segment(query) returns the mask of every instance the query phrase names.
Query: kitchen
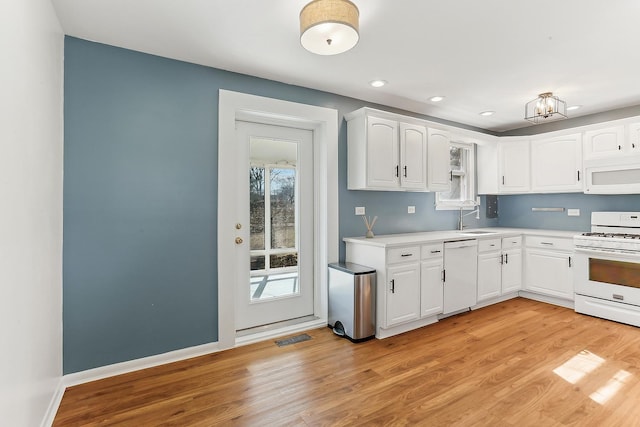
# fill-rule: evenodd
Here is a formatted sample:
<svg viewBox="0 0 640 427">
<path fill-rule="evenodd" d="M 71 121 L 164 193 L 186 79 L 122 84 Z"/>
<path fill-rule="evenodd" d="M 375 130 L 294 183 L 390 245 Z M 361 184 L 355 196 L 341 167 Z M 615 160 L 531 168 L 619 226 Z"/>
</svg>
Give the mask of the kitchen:
<svg viewBox="0 0 640 427">
<path fill-rule="evenodd" d="M 35 104 L 44 118 L 38 127 L 58 136 L 58 152 L 38 158 L 52 167 L 43 169 L 38 163 L 28 170 L 51 174 L 41 180 L 60 184 L 51 190 L 36 184 L 26 187 L 36 194 L 23 217 L 30 218 L 42 210 L 39 202 L 46 200 L 51 211 L 60 213 L 60 225 L 45 229 L 51 241 L 45 245 L 34 236 L 30 242 L 33 247 L 53 248 L 40 265 L 52 264 L 50 277 L 56 288 L 44 282 L 35 296 L 26 279 L 16 291 L 27 293 L 25 298 L 6 299 L 8 318 L 19 318 L 21 312 L 49 312 L 53 303 L 58 309 L 21 335 L 29 339 L 25 351 L 10 355 L 6 364 L 31 379 L 28 355 L 46 355 L 41 364 L 48 367 L 46 378 L 62 378 L 62 371 L 72 373 L 217 341 L 217 317 L 215 249 L 218 181 L 216 175 L 216 142 L 217 92 L 223 89 L 338 109 L 340 119 L 338 161 L 340 238 L 365 234 L 361 219 L 353 213 L 356 207 L 365 206 L 368 214 L 380 217 L 374 228 L 377 235 L 455 229 L 458 219 L 457 211 L 434 211 L 435 193 L 351 191 L 347 189 L 347 141 L 345 115 L 365 106 L 407 114 L 410 109 L 394 106 L 393 95 L 382 93 L 358 97 L 345 90 L 341 96 L 290 79 L 283 83 L 268 74 L 258 77 L 200 65 L 196 58 L 169 59 L 130 49 L 88 41 L 101 39 L 60 30 L 55 15 L 46 23 L 58 28 L 56 40 L 46 39 L 49 26 L 23 18 L 33 11 L 23 10 L 19 13 L 5 15 L 8 27 L 22 32 L 17 23 L 28 22 L 33 33 L 44 39 L 33 52 L 31 40 L 17 40 L 8 57 L 19 58 L 23 51 L 32 52 L 28 65 L 16 62 L 6 88 L 21 87 L 28 95 L 29 105 L 7 105 L 7 111 L 25 111 L 19 119 L 9 121 L 8 141 L 28 130 L 36 133 L 28 111 Z M 588 231 L 592 211 L 638 211 L 639 195 L 586 195 L 582 193 L 535 194 L 527 193 L 498 196 L 499 218 L 493 219 L 465 217 L 471 227 L 501 227 Z M 563 125 L 573 127 L 639 116 L 635 101 L 612 113 L 613 107 L 551 126 L 539 125 L 535 132 L 553 132 Z M 65 262 L 64 362 L 62 355 L 62 292 L 62 253 L 54 248 L 62 245 L 62 169 L 65 175 Z M 27 71 L 44 70 L 37 77 L 50 85 L 45 104 Z M 537 212 L 531 208 L 562 207 L 580 210 L 580 217 L 570 217 L 564 212 Z M 431 104 L 416 117 L 433 119 L 445 108 Z M 104 293 L 85 293 L 84 283 L 104 283 Z M 26 145 L 13 162 L 18 165 L 33 155 Z M 30 183 L 30 177 L 7 167 L 21 183 Z M 324 69 L 320 58 L 309 56 L 310 68 Z M 616 56 L 624 59 L 624 41 L 615 42 Z M 64 167 L 62 163 L 62 105 L 64 97 Z M 24 337 L 9 340 L 11 347 L 23 348 Z M 41 414 L 48 405 L 41 397 L 34 413 Z M 620 83 L 627 91 L 634 86 L 635 77 Z M 21 265 L 26 256 L 16 259 L 14 253 L 8 265 Z M 472 127 L 483 128 L 474 110 Z M 8 242 L 19 243 L 23 237 L 10 234 Z M 289 52 L 299 48 L 297 38 L 287 48 Z M 98 248 L 91 244 L 93 238 L 107 243 Z M 59 86 L 64 64 L 65 92 Z M 145 274 L 140 274 L 129 262 L 132 258 Z M 15 206 L 23 206 L 22 199 L 15 194 Z M 340 259 L 346 255 L 346 246 L 340 245 Z M 172 39 L 150 36 L 171 45 Z M 414 206 L 416 214 L 407 214 L 407 206 Z M 6 383 L 22 385 L 22 377 Z M 156 140 L 158 145 L 144 145 L 146 140 Z M 3 283 L 13 283 L 13 278 L 3 276 Z M 479 85 L 492 86 L 478 76 Z M 98 21 L 85 27 L 102 28 Z M 522 103 L 516 102 L 520 121 Z M 42 134 L 33 140 L 49 141 Z M 172 142 L 182 140 L 179 151 Z M 165 172 L 175 171 L 171 181 Z M 486 197 L 481 196 L 481 206 L 486 206 Z M 6 224 L 17 223 L 11 215 Z M 489 59 L 504 64 L 500 57 Z M 183 278 L 176 271 L 189 272 Z M 631 14 L 619 13 L 620 20 Z M 57 342 L 46 348 L 42 343 Z M 60 200 L 49 200 L 59 193 Z M 532 99 L 538 92 L 526 94 Z"/>
</svg>

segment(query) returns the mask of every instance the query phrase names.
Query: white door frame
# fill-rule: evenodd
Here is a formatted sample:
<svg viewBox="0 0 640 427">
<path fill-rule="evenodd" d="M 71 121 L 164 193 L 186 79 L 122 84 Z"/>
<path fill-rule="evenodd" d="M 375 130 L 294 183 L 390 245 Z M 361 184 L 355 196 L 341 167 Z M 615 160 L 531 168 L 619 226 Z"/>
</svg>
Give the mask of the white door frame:
<svg viewBox="0 0 640 427">
<path fill-rule="evenodd" d="M 236 271 L 235 251 L 236 225 L 235 209 L 226 209 L 227 205 L 235 208 L 235 194 L 224 190 L 222 183 L 234 174 L 235 162 L 233 146 L 236 142 L 235 127 L 236 120 L 240 120 L 312 130 L 314 134 L 314 206 L 325 208 L 316 210 L 318 218 L 314 226 L 314 276 L 315 284 L 314 315 L 320 319 L 309 323 L 308 327 L 326 325 L 328 314 L 328 277 L 327 264 L 338 260 L 338 116 L 337 110 L 229 91 L 219 90 L 218 142 L 218 243 L 218 344 L 220 349 L 236 347 L 235 313 Z"/>
</svg>

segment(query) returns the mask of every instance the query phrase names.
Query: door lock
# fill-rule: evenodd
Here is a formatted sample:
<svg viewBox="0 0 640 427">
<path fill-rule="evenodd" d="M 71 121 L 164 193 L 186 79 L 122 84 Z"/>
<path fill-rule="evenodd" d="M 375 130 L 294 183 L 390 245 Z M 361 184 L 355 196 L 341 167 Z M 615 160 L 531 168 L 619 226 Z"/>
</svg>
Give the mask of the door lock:
<svg viewBox="0 0 640 427">
<path fill-rule="evenodd" d="M 239 237 L 236 237 L 235 239 L 235 243 L 238 244 L 238 245 L 243 243 L 243 239 Z"/>
</svg>

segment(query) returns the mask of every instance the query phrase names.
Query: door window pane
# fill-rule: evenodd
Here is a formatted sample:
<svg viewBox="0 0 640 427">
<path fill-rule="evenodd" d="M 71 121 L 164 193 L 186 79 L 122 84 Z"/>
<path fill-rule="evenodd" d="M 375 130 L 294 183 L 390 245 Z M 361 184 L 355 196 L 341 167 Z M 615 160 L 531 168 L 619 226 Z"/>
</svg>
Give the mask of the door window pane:
<svg viewBox="0 0 640 427">
<path fill-rule="evenodd" d="M 295 196 L 296 192 L 295 185 L 296 180 L 295 169 L 289 168 L 271 168 L 271 195 L 270 199 L 271 207 L 271 248 L 275 249 L 286 248 L 296 248 L 295 226 L 296 222 Z"/>
<path fill-rule="evenodd" d="M 261 167 L 250 167 L 250 250 L 265 250 L 265 169 Z"/>
</svg>

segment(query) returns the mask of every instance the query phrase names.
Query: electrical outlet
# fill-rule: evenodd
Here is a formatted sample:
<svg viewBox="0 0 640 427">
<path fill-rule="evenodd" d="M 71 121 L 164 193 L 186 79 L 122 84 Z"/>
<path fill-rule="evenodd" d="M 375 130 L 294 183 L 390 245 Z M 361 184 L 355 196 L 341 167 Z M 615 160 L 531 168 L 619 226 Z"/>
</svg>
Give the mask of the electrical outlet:
<svg viewBox="0 0 640 427">
<path fill-rule="evenodd" d="M 414 214 L 416 210 L 415 211 L 415 206 L 408 206 L 408 214 Z"/>
<path fill-rule="evenodd" d="M 355 215 L 365 215 L 365 207 L 355 207 Z"/>
<path fill-rule="evenodd" d="M 580 209 L 567 209 L 567 215 L 570 216 L 580 216 Z"/>
</svg>

